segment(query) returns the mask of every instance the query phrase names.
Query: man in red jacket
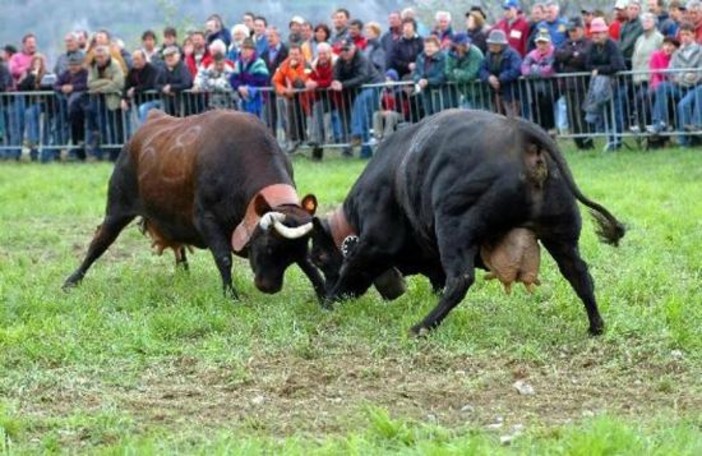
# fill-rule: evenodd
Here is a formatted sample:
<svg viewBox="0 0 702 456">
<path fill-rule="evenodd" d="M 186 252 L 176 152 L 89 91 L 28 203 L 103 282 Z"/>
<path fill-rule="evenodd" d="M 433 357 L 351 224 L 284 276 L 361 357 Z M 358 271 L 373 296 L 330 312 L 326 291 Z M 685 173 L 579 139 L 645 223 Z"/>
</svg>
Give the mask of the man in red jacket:
<svg viewBox="0 0 702 456">
<path fill-rule="evenodd" d="M 521 12 L 518 0 L 506 0 L 503 4 L 504 16 L 493 28 L 503 30 L 507 37 L 509 45 L 519 53 L 520 57 L 524 57 L 527 51 L 529 32 L 529 27 L 528 23 Z"/>
</svg>

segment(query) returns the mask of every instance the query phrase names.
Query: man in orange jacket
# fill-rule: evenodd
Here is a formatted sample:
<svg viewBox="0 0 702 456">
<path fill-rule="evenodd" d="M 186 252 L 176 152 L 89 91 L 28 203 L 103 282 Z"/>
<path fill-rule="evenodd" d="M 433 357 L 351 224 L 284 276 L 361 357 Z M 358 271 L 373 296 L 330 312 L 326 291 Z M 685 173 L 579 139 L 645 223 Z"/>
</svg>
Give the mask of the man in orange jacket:
<svg viewBox="0 0 702 456">
<path fill-rule="evenodd" d="M 278 95 L 284 98 L 287 106 L 287 119 L 286 119 L 288 142 L 287 153 L 293 153 L 305 136 L 305 120 L 308 110 L 308 97 L 303 92 L 311 70 L 303 55 L 299 44 L 290 44 L 288 56 L 277 69 L 272 79 L 275 90 Z"/>
</svg>

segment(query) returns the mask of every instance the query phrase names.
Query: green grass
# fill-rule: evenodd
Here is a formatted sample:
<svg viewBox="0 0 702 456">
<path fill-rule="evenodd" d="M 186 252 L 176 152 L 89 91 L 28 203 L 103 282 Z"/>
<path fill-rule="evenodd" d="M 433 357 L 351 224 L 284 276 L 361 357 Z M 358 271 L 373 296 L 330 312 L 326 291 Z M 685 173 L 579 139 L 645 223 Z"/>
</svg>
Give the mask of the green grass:
<svg viewBox="0 0 702 456">
<path fill-rule="evenodd" d="M 629 231 L 618 250 L 597 242 L 592 223 L 586 219 L 580 247 L 595 280 L 598 302 L 608 329 L 603 337 L 587 337 L 584 308 L 546 254 L 541 269 L 542 284 L 532 296 L 519 287 L 508 298 L 497 283 L 479 280 L 436 333 L 423 340 L 409 338 L 406 331 L 437 303 L 426 279 L 410 278 L 408 294 L 389 304 L 373 293 L 338 306 L 332 313 L 320 310 L 310 286 L 296 268 L 288 270 L 283 292 L 269 297 L 255 290 L 247 263 L 236 261 L 233 280 L 243 299 L 233 303 L 221 295 L 218 274 L 208 251 L 191 254 L 191 273 L 175 272 L 173 255 L 153 256 L 147 241 L 132 224 L 90 271 L 81 286 L 66 294 L 59 290 L 64 279 L 76 268 L 103 213 L 110 164 L 72 165 L 0 164 L 0 454 L 51 452 L 122 454 L 194 453 L 199 454 L 391 454 L 702 454 L 702 252 L 702 151 L 674 149 L 649 153 L 630 151 L 614 154 L 566 153 L 580 188 L 627 224 Z M 316 164 L 300 156 L 294 162 L 299 194 L 316 193 L 323 213 L 339 204 L 366 163 L 335 158 Z M 520 396 L 512 385 L 523 378 L 537 391 L 533 396 Z"/>
</svg>

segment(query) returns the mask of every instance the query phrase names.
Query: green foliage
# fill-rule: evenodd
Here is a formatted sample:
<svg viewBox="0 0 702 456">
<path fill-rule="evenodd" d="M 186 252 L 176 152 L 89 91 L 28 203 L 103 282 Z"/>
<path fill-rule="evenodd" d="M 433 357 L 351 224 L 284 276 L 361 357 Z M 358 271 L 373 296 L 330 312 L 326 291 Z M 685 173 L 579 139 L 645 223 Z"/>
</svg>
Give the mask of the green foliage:
<svg viewBox="0 0 702 456">
<path fill-rule="evenodd" d="M 0 167 L 0 398 L 0 447 L 5 453 L 76 452 L 115 454 L 396 454 L 700 454 L 702 319 L 702 255 L 698 246 L 702 244 L 702 156 L 698 150 L 669 150 L 652 153 L 566 153 L 581 190 L 625 221 L 629 231 L 618 249 L 598 243 L 592 222 L 585 216 L 580 250 L 590 266 L 607 331 L 600 339 L 587 337 L 584 308 L 547 254 L 543 255 L 540 286 L 533 296 L 518 286 L 508 297 L 497 283 L 479 279 L 437 332 L 420 341 L 407 336 L 407 329 L 425 315 L 438 301 L 427 280 L 416 276 L 408 281 L 408 293 L 393 302 L 383 302 L 374 291 L 327 312 L 320 309 L 309 283 L 295 267 L 288 270 L 283 291 L 271 297 L 256 291 L 247 262 L 236 260 L 233 280 L 243 298 L 235 303 L 222 296 L 218 274 L 208 251 L 190 255 L 190 273 L 176 272 L 172 255 L 154 256 L 135 226 L 128 227 L 89 272 L 80 287 L 63 294 L 60 284 L 77 266 L 104 211 L 110 164 L 37 165 L 3 163 Z M 366 162 L 330 158 L 319 164 L 297 156 L 294 165 L 299 194 L 316 193 L 322 215 L 340 203 Z M 534 397 L 519 396 L 511 386 L 516 378 L 525 378 L 536 390 Z"/>
</svg>

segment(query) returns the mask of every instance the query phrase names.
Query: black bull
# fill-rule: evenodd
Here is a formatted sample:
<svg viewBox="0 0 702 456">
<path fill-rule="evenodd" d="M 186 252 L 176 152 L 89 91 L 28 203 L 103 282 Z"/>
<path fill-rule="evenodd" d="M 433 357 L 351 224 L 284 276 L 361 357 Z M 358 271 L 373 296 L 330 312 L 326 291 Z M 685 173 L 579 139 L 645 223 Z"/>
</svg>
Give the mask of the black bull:
<svg viewBox="0 0 702 456">
<path fill-rule="evenodd" d="M 580 192 L 564 159 L 553 140 L 539 126 L 522 119 L 505 117 L 482 111 L 448 110 L 395 133 L 382 143 L 343 203 L 341 218 L 347 218 L 348 232 L 358 233 L 357 245 L 343 258 L 339 251 L 339 236 L 333 232 L 339 221 L 314 219 L 312 260 L 323 271 L 330 286 L 327 295 L 329 301 L 362 294 L 387 271 L 397 267 L 403 274 L 424 274 L 436 289 L 444 288 L 438 305 L 412 329 L 415 334 L 435 328 L 465 296 L 475 277 L 475 266 L 482 267 L 479 255 L 481 244 L 500 237 L 514 227 L 531 229 L 556 262 L 560 270 L 583 302 L 588 315 L 590 334 L 600 334 L 605 327 L 595 301 L 593 281 L 579 252 L 578 244 L 582 223 L 577 201 L 589 207 L 598 225 L 598 236 L 603 241 L 617 246 L 625 231 L 623 225 L 602 206 L 588 199 Z"/>
<path fill-rule="evenodd" d="M 143 227 L 150 233 L 156 246 L 174 248 L 178 262 L 186 264 L 185 246 L 191 245 L 210 249 L 220 273 L 225 291 L 236 297 L 231 278 L 232 252 L 248 258 L 255 275 L 255 285 L 263 292 L 276 293 L 282 286 L 284 272 L 290 264 L 297 263 L 313 284 L 318 296 L 322 297 L 324 288 L 323 279 L 308 259 L 308 244 L 316 202 L 315 196 L 309 195 L 300 201 L 295 191 L 291 163 L 263 123 L 252 115 L 223 111 L 211 111 L 201 115 L 178 119 L 153 110 L 147 121 L 124 147 L 117 161 L 109 184 L 106 214 L 93 239 L 81 266 L 66 280 L 64 288 L 79 283 L 89 268 L 114 241 L 123 228 L 139 215 L 144 219 Z"/>
</svg>

